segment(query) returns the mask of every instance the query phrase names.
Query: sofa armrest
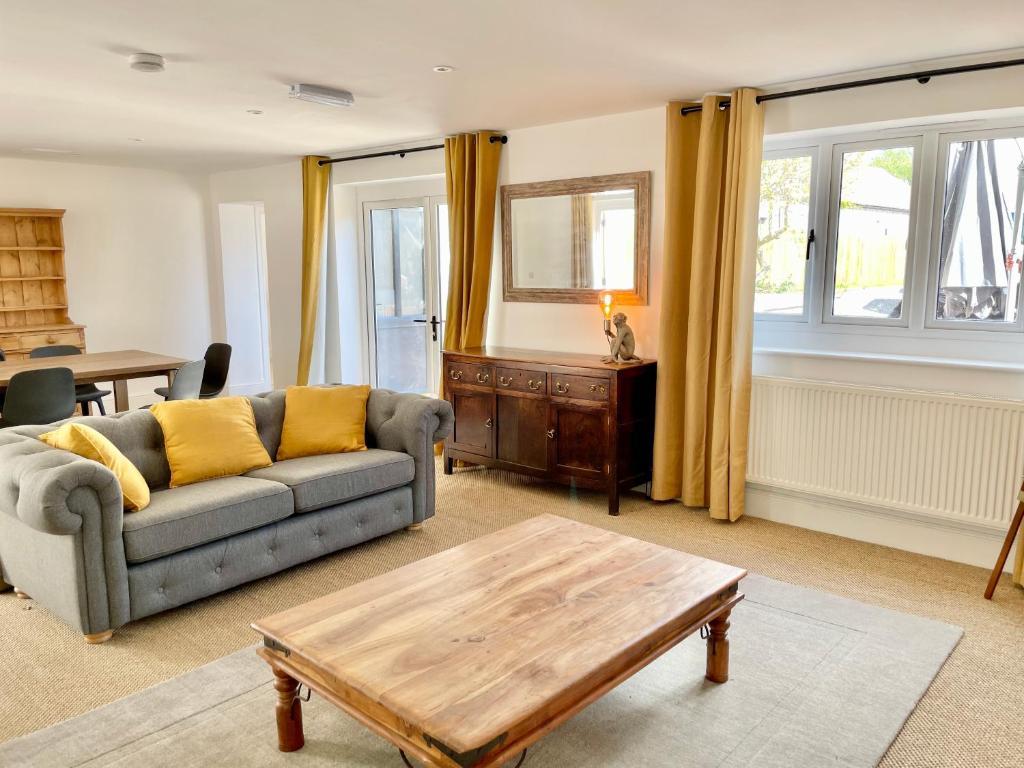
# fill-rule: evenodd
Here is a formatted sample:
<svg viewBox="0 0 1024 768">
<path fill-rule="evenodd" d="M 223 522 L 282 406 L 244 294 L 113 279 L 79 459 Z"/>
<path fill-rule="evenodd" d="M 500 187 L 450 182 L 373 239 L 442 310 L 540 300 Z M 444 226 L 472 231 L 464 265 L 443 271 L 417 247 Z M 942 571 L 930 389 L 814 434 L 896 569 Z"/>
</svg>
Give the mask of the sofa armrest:
<svg viewBox="0 0 1024 768">
<path fill-rule="evenodd" d="M 7 434 L 0 441 L 0 560 L 5 578 L 32 596 L 36 601 L 88 634 L 105 631 L 127 622 L 129 615 L 127 572 L 122 536 L 123 504 L 121 489 L 113 473 L 98 463 L 47 446 L 30 436 Z"/>
<path fill-rule="evenodd" d="M 367 405 L 367 443 L 379 448 L 407 453 L 415 460 L 415 474 L 413 485 L 413 500 L 414 522 L 418 523 L 434 515 L 435 499 L 435 463 L 434 444 L 449 435 L 454 425 L 454 416 L 450 404 L 444 400 L 415 394 L 402 394 L 383 389 L 372 390 Z"/>
</svg>

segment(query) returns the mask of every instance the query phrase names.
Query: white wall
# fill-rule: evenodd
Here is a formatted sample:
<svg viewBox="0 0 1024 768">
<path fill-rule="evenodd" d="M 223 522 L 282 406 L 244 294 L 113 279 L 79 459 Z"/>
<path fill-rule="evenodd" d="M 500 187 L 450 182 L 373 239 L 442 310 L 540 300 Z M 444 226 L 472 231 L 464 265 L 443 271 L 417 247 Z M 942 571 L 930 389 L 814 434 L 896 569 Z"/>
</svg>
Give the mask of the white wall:
<svg viewBox="0 0 1024 768">
<path fill-rule="evenodd" d="M 299 318 L 301 302 L 302 193 L 300 160 L 288 163 L 247 170 L 216 173 L 209 176 L 209 205 L 215 216 L 216 205 L 227 202 L 263 202 L 266 214 L 266 245 L 270 326 L 271 372 L 274 388 L 295 383 L 299 345 Z M 332 168 L 332 182 L 334 186 L 444 173 L 443 151 L 432 151 L 408 155 L 404 158 L 392 157 L 335 164 Z M 211 258 L 211 274 L 220 274 L 219 237 L 214 236 Z M 335 196 L 335 203 L 343 211 L 353 210 L 354 198 Z M 343 375 L 355 375 L 358 370 L 346 357 L 343 361 Z M 340 306 L 342 319 L 353 320 L 350 309 L 344 303 Z M 353 231 L 346 229 L 338 232 L 350 238 Z M 343 270 L 338 275 L 351 277 L 351 273 Z M 347 244 L 345 254 L 352 255 L 351 247 Z M 342 328 L 342 343 L 347 332 Z"/>
<path fill-rule="evenodd" d="M 0 158 L 0 203 L 5 207 L 63 208 L 70 318 L 85 325 L 87 349 L 91 352 L 138 349 L 195 359 L 201 357 L 212 337 L 207 260 L 205 189 L 202 180 L 166 171 L 8 158 Z M 153 386 L 166 385 L 166 380 L 130 381 L 128 390 L 135 403 L 150 402 Z"/>
<path fill-rule="evenodd" d="M 510 184 L 649 170 L 653 172 L 651 188 L 651 286 L 649 306 L 629 306 L 623 308 L 636 335 L 638 355 L 654 357 L 657 352 L 658 315 L 661 302 L 660 288 L 664 213 L 664 152 L 665 108 L 659 108 L 507 132 L 510 141 L 503 148 L 499 184 Z M 600 354 L 607 354 L 608 348 L 603 332 L 602 315 L 597 305 L 504 302 L 502 298 L 501 224 L 500 217 L 496 221 L 489 308 L 487 343 L 502 346 Z"/>
<path fill-rule="evenodd" d="M 301 268 L 302 210 L 301 164 L 296 162 L 249 170 L 216 173 L 209 177 L 210 218 L 214 229 L 218 228 L 216 210 L 220 203 L 263 202 L 265 214 L 271 366 L 272 385 L 277 388 L 295 382 L 298 356 Z M 221 275 L 220 239 L 218 230 L 211 260 L 211 274 Z M 219 295 L 224 295 L 219 285 Z"/>
</svg>

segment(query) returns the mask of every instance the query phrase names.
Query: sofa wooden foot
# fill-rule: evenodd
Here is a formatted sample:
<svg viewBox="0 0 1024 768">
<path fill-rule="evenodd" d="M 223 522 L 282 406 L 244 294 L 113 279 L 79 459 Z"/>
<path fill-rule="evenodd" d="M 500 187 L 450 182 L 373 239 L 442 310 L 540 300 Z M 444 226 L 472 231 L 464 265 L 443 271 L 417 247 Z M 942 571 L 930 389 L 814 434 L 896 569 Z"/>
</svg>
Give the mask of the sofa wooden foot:
<svg viewBox="0 0 1024 768">
<path fill-rule="evenodd" d="M 406 531 L 418 531 L 423 529 L 424 525 L 421 521 L 420 523 L 415 523 L 406 527 Z"/>
<path fill-rule="evenodd" d="M 107 630 L 102 632 L 84 635 L 85 642 L 88 644 L 101 644 L 111 639 L 113 635 L 113 630 Z"/>
<path fill-rule="evenodd" d="M 15 586 L 14 591 L 17 598 L 25 600 L 31 599 L 30 595 L 29 595 L 21 590 Z"/>
</svg>

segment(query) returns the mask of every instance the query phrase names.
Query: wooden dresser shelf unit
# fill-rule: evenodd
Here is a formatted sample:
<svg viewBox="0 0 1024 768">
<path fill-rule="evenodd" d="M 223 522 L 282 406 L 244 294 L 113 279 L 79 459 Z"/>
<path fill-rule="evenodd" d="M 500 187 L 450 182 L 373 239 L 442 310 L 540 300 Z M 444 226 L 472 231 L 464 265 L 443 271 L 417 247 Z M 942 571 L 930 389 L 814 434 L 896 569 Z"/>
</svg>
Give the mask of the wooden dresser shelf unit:
<svg viewBox="0 0 1024 768">
<path fill-rule="evenodd" d="M 609 514 L 618 515 L 620 492 L 651 480 L 656 380 L 656 365 L 653 360 L 634 365 L 603 363 L 599 356 L 491 347 L 443 352 L 444 395 L 455 412 L 455 428 L 445 443 L 444 472 L 451 475 L 454 460 L 520 472 L 560 483 L 602 490 L 607 493 Z"/>
<path fill-rule="evenodd" d="M 71 322 L 68 316 L 62 221 L 64 211 L 59 209 L 20 209 L 0 208 L 0 347 L 10 361 L 25 359 L 33 348 L 52 345 L 71 345 L 85 350 L 84 327 Z"/>
</svg>

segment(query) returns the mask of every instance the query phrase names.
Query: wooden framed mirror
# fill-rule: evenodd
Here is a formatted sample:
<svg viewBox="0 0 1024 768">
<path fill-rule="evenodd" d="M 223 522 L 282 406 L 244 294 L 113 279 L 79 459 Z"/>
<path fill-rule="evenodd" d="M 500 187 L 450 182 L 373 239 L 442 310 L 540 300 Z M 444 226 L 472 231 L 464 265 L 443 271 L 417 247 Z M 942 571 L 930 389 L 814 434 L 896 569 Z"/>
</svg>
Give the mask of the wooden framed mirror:
<svg viewBox="0 0 1024 768">
<path fill-rule="evenodd" d="M 613 292 L 617 304 L 647 304 L 650 242 L 650 197 L 651 171 L 501 186 L 501 199 L 504 301 L 571 303 L 597 303 L 600 293 Z"/>
</svg>

